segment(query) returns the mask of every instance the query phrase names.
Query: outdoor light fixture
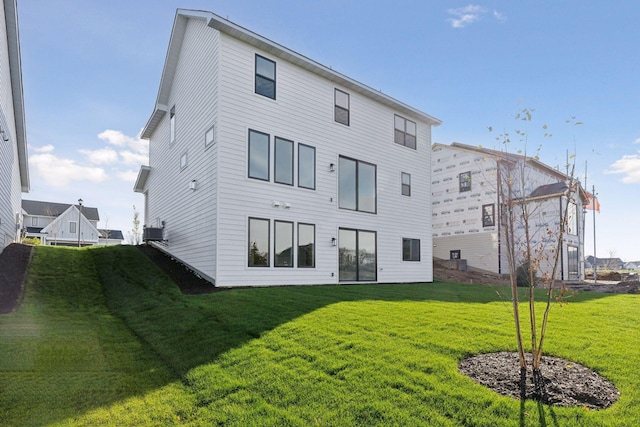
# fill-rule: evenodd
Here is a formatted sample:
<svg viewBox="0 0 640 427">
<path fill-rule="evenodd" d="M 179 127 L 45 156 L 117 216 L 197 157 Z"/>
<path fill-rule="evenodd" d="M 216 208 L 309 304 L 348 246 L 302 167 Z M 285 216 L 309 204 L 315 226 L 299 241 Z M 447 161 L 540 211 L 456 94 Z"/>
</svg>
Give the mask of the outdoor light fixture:
<svg viewBox="0 0 640 427">
<path fill-rule="evenodd" d="M 337 246 L 337 241 L 335 237 L 334 236 L 331 240 L 332 247 L 333 246 Z"/>
<path fill-rule="evenodd" d="M 79 209 L 78 224 L 77 228 L 78 238 L 78 247 L 81 247 L 80 230 L 81 219 L 82 211 L 83 201 L 80 197 L 80 199 L 78 199 Z"/>
<path fill-rule="evenodd" d="M 335 172 L 335 165 L 334 163 L 330 163 L 329 167 L 329 171 L 331 172 Z"/>
<path fill-rule="evenodd" d="M 193 191 L 197 190 L 196 189 L 197 182 L 194 178 L 191 182 L 190 180 L 189 186 L 189 190 L 190 189 Z"/>
</svg>

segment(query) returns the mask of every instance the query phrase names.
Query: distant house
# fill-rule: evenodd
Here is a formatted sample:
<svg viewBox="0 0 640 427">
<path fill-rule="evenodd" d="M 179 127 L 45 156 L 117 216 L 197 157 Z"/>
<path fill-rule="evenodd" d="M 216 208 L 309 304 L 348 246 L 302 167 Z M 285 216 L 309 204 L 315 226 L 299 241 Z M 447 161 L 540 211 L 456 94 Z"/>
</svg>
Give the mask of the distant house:
<svg viewBox="0 0 640 427">
<path fill-rule="evenodd" d="M 21 193 L 29 191 L 29 176 L 22 79 L 21 61 L 16 0 L 3 0 L 0 9 L 0 252 L 11 243 L 19 241 L 21 225 Z"/>
<path fill-rule="evenodd" d="M 98 245 L 117 245 L 121 244 L 124 240 L 123 234 L 121 230 L 98 229 L 99 234 Z"/>
<path fill-rule="evenodd" d="M 620 270 L 625 268 L 625 263 L 619 258 L 601 258 L 599 257 L 595 258 L 592 256 L 588 256 L 585 261 L 590 264 L 592 269 L 595 264 L 598 269 L 613 270 Z"/>
<path fill-rule="evenodd" d="M 524 171 L 526 194 L 514 194 L 513 198 L 528 204 L 533 214 L 530 221 L 531 244 L 551 255 L 551 247 L 558 241 L 553 231 L 559 228 L 568 192 L 568 176 L 530 157 L 456 143 L 450 145 L 434 144 L 432 159 L 432 221 L 434 257 L 445 259 L 459 258 L 467 260 L 467 266 L 499 274 L 508 274 L 502 213 L 504 202 L 499 189 L 506 179 L 517 179 L 511 171 Z M 569 203 L 568 224 L 563 241 L 557 279 L 572 280 L 584 278 L 584 225 L 583 205 L 586 201 L 586 194 L 578 184 L 579 196 Z M 551 273 L 552 265 L 544 261 L 537 274 Z M 524 236 L 524 225 L 519 225 L 515 231 L 516 235 Z"/>
<path fill-rule="evenodd" d="M 23 200 L 22 204 L 23 224 L 23 237 L 39 238 L 44 245 L 72 246 L 90 246 L 99 244 L 100 233 L 97 227 L 99 216 L 97 208 L 70 204 Z"/>
<path fill-rule="evenodd" d="M 433 280 L 430 219 L 424 215 L 430 208 L 430 186 L 431 128 L 441 123 L 435 118 L 212 13 L 180 9 L 176 15 L 154 111 L 141 134 L 150 144 L 149 166 L 142 166 L 133 191 L 145 194 L 144 236 L 218 286 L 309 284 L 330 284 L 360 282 L 429 282 Z"/>
<path fill-rule="evenodd" d="M 633 262 L 628 262 L 624 264 L 623 269 L 628 270 L 640 270 L 640 261 L 631 261 Z"/>
</svg>

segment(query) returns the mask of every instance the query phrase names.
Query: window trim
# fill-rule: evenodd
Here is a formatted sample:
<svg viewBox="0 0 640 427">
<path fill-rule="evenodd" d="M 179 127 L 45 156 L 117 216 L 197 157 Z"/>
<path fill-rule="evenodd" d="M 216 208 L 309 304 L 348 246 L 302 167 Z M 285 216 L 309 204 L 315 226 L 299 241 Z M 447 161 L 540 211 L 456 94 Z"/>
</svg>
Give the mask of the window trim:
<svg viewBox="0 0 640 427">
<path fill-rule="evenodd" d="M 204 141 L 205 149 L 210 147 L 214 145 L 215 143 L 215 124 L 209 127 L 205 132 L 204 137 Z M 209 142 L 207 138 L 210 133 L 211 135 L 211 139 Z"/>
<path fill-rule="evenodd" d="M 347 126 L 350 126 L 350 94 L 344 91 L 334 87 L 334 122 Z M 338 92 L 347 96 L 347 108 L 338 105 Z M 342 121 L 338 120 L 338 116 L 337 112 L 340 111 L 346 112 L 346 123 Z"/>
<path fill-rule="evenodd" d="M 270 168 L 270 162 L 271 152 L 270 148 L 271 146 L 270 142 L 271 138 L 269 134 L 255 130 L 249 128 L 248 132 L 247 151 L 247 178 L 254 179 L 266 182 L 270 182 L 271 169 Z M 259 134 L 267 137 L 267 177 L 265 178 L 254 176 L 252 176 L 251 171 L 251 134 L 254 133 Z"/>
<path fill-rule="evenodd" d="M 175 104 L 170 110 L 170 144 L 174 143 L 176 139 L 176 121 Z"/>
<path fill-rule="evenodd" d="M 187 151 L 186 151 L 181 154 L 179 163 L 180 165 L 180 171 L 185 170 L 188 165 L 188 155 Z"/>
<path fill-rule="evenodd" d="M 296 268 L 315 268 L 316 266 L 316 225 L 314 224 L 299 222 L 297 225 L 297 238 L 296 245 L 297 251 Z M 312 265 L 301 265 L 300 262 L 300 226 L 306 226 L 313 227 L 313 240 Z"/>
<path fill-rule="evenodd" d="M 495 219 L 495 204 L 486 204 L 482 205 L 482 223 L 483 227 L 494 227 L 496 222 Z M 491 208 L 491 214 L 489 215 L 485 215 L 485 209 L 487 208 Z M 488 220 L 491 219 L 491 221 Z"/>
<path fill-rule="evenodd" d="M 283 185 L 294 186 L 295 168 L 295 145 L 294 141 L 282 137 L 274 136 L 274 182 Z M 278 142 L 290 143 L 291 151 L 291 167 L 290 182 L 278 181 Z"/>
<path fill-rule="evenodd" d="M 411 149 L 417 150 L 417 123 L 402 116 L 398 114 L 394 114 L 394 143 L 404 146 Z M 407 129 L 407 123 L 412 123 L 415 129 L 415 134 L 409 133 Z M 403 129 L 396 127 L 396 118 L 403 120 Z M 402 132 L 402 142 L 399 142 L 396 136 L 396 131 Z M 412 145 L 407 143 L 407 135 L 412 136 L 414 140 Z"/>
<path fill-rule="evenodd" d="M 421 244 L 420 239 L 408 238 L 402 238 L 402 260 L 412 262 L 421 262 Z M 405 256 L 405 242 L 409 242 L 409 252 L 408 257 Z M 417 259 L 416 256 L 415 249 L 417 249 Z M 413 245 L 417 242 L 417 246 Z"/>
<path fill-rule="evenodd" d="M 377 166 L 376 164 L 360 160 L 345 156 L 340 155 L 338 163 L 338 184 L 339 188 L 338 195 L 338 207 L 342 209 L 372 214 L 377 214 Z M 340 187 L 339 180 L 340 182 L 340 159 L 344 159 L 346 160 L 355 162 L 356 166 L 355 171 L 355 209 L 347 208 L 341 206 Z M 359 200 L 360 189 L 359 180 L 360 182 L 359 173 L 360 163 L 373 166 L 374 170 L 374 192 L 375 196 L 374 205 L 374 211 L 361 210 Z"/>
<path fill-rule="evenodd" d="M 401 172 L 401 194 L 404 196 L 411 197 L 411 176 L 410 174 L 405 172 Z M 405 176 L 408 177 L 408 184 L 405 184 L 404 180 Z M 407 190 L 406 193 L 408 194 L 405 194 L 405 189 Z"/>
<path fill-rule="evenodd" d="M 259 54 L 256 53 L 254 63 L 254 93 L 265 97 L 271 99 L 276 100 L 276 96 L 277 88 L 276 84 L 277 78 L 277 73 L 276 62 Z M 267 76 L 258 73 L 258 58 L 273 64 L 273 79 Z M 258 91 L 258 79 L 260 78 L 266 80 L 273 83 L 273 97 Z"/>
<path fill-rule="evenodd" d="M 270 243 L 271 239 L 271 220 L 266 218 L 253 217 L 249 217 L 247 224 L 247 266 L 250 268 L 269 268 L 271 264 L 270 255 L 270 251 L 271 247 Z M 251 249 L 251 220 L 267 222 L 267 261 L 266 265 L 252 265 L 250 253 Z"/>
<path fill-rule="evenodd" d="M 297 176 L 298 180 L 297 184 L 299 188 L 303 188 L 312 190 L 316 190 L 316 147 L 301 143 L 298 143 L 298 167 Z M 313 187 L 308 187 L 300 184 L 300 175 L 301 165 L 300 147 L 304 147 L 309 148 L 313 150 Z"/>
<path fill-rule="evenodd" d="M 77 234 L 78 226 L 78 222 L 76 221 L 69 221 L 69 233 L 72 234 Z M 72 224 L 75 225 L 75 229 L 72 232 L 71 227 Z"/>
</svg>

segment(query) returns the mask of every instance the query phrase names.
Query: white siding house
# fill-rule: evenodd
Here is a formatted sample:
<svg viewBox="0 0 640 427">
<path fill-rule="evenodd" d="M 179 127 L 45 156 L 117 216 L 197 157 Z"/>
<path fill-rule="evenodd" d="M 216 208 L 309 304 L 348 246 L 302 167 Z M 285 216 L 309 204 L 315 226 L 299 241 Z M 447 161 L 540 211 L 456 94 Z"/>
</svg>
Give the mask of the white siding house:
<svg viewBox="0 0 640 427">
<path fill-rule="evenodd" d="M 11 243 L 19 241 L 19 232 L 21 228 L 21 192 L 29 192 L 29 182 L 27 148 L 23 99 L 22 78 L 16 0 L 2 0 L 0 4 L 0 252 Z"/>
<path fill-rule="evenodd" d="M 99 220 L 98 208 L 85 206 L 28 200 L 22 200 L 23 232 L 24 237 L 40 239 L 43 245 L 73 246 L 91 246 L 99 243 L 101 233 L 97 228 Z"/>
<path fill-rule="evenodd" d="M 431 127 L 439 125 L 440 121 L 212 13 L 178 9 L 176 16 L 154 111 L 141 136 L 150 140 L 149 166 L 142 166 L 134 190 L 145 195 L 144 226 L 162 229 L 163 242 L 159 246 L 219 286 L 228 287 L 248 285 L 321 284 L 356 282 L 432 282 L 432 249 L 430 215 L 430 187 Z"/>
<path fill-rule="evenodd" d="M 531 216 L 529 223 L 531 243 L 550 255 L 556 239 L 566 202 L 569 179 L 567 175 L 532 158 L 458 143 L 449 145 L 437 144 L 432 145 L 432 218 L 434 257 L 442 259 L 465 259 L 469 267 L 499 274 L 508 274 L 504 229 L 504 222 L 501 218 L 503 202 L 500 187 L 508 179 L 518 180 L 521 175 L 526 181 L 524 186 L 514 185 L 525 190 L 525 194 L 514 194 L 513 199 L 523 198 L 529 205 Z M 556 278 L 563 280 L 584 280 L 584 206 L 587 195 L 578 183 L 578 197 L 570 203 L 567 228 L 563 238 L 564 242 L 560 251 L 561 256 Z M 552 271 L 551 262 L 543 262 L 538 271 L 539 276 Z M 524 242 L 524 226 L 516 226 L 516 242 Z M 506 164 L 510 167 L 524 173 L 508 173 Z"/>
</svg>

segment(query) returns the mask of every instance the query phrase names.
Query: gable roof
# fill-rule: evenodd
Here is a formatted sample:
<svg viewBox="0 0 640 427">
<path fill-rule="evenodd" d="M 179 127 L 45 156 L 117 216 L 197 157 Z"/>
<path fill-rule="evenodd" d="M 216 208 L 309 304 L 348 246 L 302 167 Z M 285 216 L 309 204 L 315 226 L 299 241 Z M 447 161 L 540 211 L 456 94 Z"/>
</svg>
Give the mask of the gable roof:
<svg viewBox="0 0 640 427">
<path fill-rule="evenodd" d="M 17 7 L 16 0 L 3 0 L 4 5 L 9 61 L 9 70 L 13 103 L 15 125 L 16 135 L 14 136 L 17 147 L 19 172 L 20 176 L 22 192 L 28 192 L 30 189 L 26 132 L 24 103 L 21 60 L 19 37 Z"/>
<path fill-rule="evenodd" d="M 162 118 L 168 112 L 168 100 L 188 20 L 193 19 L 206 20 L 208 26 L 225 34 L 294 64 L 304 69 L 336 83 L 390 107 L 400 112 L 424 121 L 433 126 L 441 125 L 441 121 L 425 113 L 407 105 L 381 92 L 352 79 L 300 54 L 270 40 L 221 17 L 211 12 L 183 9 L 178 9 L 175 18 L 154 111 L 141 133 L 141 139 L 149 139 Z"/>
<path fill-rule="evenodd" d="M 122 240 L 124 240 L 124 238 L 123 234 L 121 230 L 99 229 L 98 230 L 100 239 Z"/>
<path fill-rule="evenodd" d="M 66 211 L 73 205 L 69 204 L 47 202 L 26 200 L 22 200 L 22 209 L 27 215 L 34 216 L 57 217 Z M 97 208 L 84 206 L 82 208 L 82 213 L 89 221 L 100 221 L 98 210 Z M 79 205 L 75 204 L 74 207 L 79 208 Z"/>
</svg>

